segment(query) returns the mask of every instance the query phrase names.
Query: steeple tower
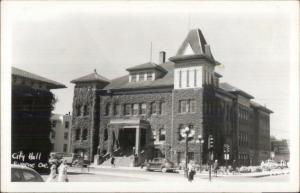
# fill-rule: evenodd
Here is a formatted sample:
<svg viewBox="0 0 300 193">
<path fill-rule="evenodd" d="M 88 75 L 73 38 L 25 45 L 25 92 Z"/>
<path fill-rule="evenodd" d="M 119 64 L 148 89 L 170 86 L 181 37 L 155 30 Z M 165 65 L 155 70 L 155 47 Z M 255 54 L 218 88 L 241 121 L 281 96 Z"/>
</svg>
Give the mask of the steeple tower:
<svg viewBox="0 0 300 193">
<path fill-rule="evenodd" d="M 169 58 L 169 60 L 175 62 L 174 79 L 174 89 L 200 88 L 204 85 L 214 85 L 216 78 L 214 74 L 214 67 L 219 64 L 214 58 L 211 52 L 210 47 L 204 37 L 200 29 L 194 29 L 190 31 L 178 50 L 176 56 Z"/>
</svg>

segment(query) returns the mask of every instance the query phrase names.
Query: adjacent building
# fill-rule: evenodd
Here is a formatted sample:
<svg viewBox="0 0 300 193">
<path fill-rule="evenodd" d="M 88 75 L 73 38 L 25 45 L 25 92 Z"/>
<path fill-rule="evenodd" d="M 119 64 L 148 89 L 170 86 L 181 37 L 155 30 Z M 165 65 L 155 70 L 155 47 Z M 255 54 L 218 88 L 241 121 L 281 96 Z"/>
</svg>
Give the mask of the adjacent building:
<svg viewBox="0 0 300 193">
<path fill-rule="evenodd" d="M 12 155 L 11 159 L 12 163 L 19 164 L 23 164 L 41 171 L 48 170 L 48 158 L 51 147 L 49 138 L 51 127 L 50 117 L 56 101 L 54 96 L 51 90 L 54 89 L 67 88 L 62 84 L 29 72 L 13 67 L 12 68 L 12 101 L 11 144 L 11 151 Z"/>
<path fill-rule="evenodd" d="M 94 156 L 107 157 L 112 154 L 116 156 L 125 157 L 135 156 L 140 163 L 155 157 L 165 157 L 179 164 L 185 160 L 186 145 L 184 132 L 187 127 L 189 132 L 188 141 L 188 159 L 193 160 L 197 163 L 207 163 L 208 157 L 208 137 L 212 136 L 214 140 L 213 154 L 215 158 L 224 163 L 224 145 L 229 146 L 229 162 L 236 160 L 242 165 L 259 164 L 261 160 L 269 159 L 270 151 L 270 118 L 271 110 L 253 101 L 254 97 L 248 93 L 227 83 L 220 83 L 221 75 L 215 72 L 215 67 L 221 64 L 213 56 L 210 48 L 199 28 L 190 31 L 178 50 L 177 54 L 166 61 L 166 53 L 162 51 L 159 55 L 159 64 L 149 62 L 127 68 L 127 75 L 110 80 L 95 72 L 71 81 L 75 84 L 73 104 L 72 143 L 72 151 L 84 154 L 92 161 Z M 202 145 L 197 141 L 199 134 L 204 141 Z"/>
<path fill-rule="evenodd" d="M 274 139 L 275 140 L 271 140 L 271 150 L 273 153 L 273 157 L 272 157 L 275 161 L 280 162 L 281 160 L 288 161 L 290 160 L 290 154 L 288 141 L 283 139 L 282 140 L 278 140 Z"/>
<path fill-rule="evenodd" d="M 69 112 L 68 114 L 63 115 L 59 114 L 52 114 L 51 119 L 51 128 L 52 128 L 50 133 L 51 147 L 51 151 L 53 152 L 57 152 L 70 153 L 71 141 L 71 133 L 72 121 L 72 117 Z"/>
</svg>

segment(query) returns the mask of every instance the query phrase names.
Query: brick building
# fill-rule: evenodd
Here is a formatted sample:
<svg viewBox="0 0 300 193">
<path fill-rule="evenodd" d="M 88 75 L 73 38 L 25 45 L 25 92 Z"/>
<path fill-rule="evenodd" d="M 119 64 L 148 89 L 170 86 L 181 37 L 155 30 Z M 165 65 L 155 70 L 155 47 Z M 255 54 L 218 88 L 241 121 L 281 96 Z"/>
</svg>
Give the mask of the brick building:
<svg viewBox="0 0 300 193">
<path fill-rule="evenodd" d="M 11 124 L 11 162 L 15 164 L 19 164 L 34 168 L 40 172 L 48 172 L 49 168 L 48 163 L 49 154 L 51 149 L 51 145 L 49 135 L 50 135 L 51 127 L 50 117 L 56 101 L 54 94 L 50 91 L 53 89 L 57 89 L 66 88 L 66 86 L 60 83 L 20 69 L 18 68 L 12 67 L 12 85 Z M 33 159 L 34 155 L 37 157 Z"/>
<path fill-rule="evenodd" d="M 241 164 L 258 164 L 262 160 L 269 158 L 270 150 L 270 133 L 269 116 L 272 111 L 252 101 L 253 96 L 227 83 L 218 83 L 222 76 L 214 71 L 219 62 L 215 60 L 207 43 L 202 33 L 198 28 L 190 31 L 175 55 L 167 61 L 165 52 L 160 52 L 159 64 L 150 62 L 134 66 L 127 69 L 128 74 L 110 81 L 96 72 L 71 81 L 75 84 L 73 104 L 72 147 L 72 152 L 81 152 L 92 161 L 95 154 L 105 157 L 111 154 L 124 157 L 131 157 L 136 154 L 139 162 L 156 157 L 166 157 L 178 164 L 185 159 L 185 141 L 182 132 L 184 128 L 188 127 L 193 135 L 188 140 L 188 159 L 206 163 L 208 151 L 208 136 L 212 135 L 214 139 L 214 158 L 223 163 L 223 144 L 228 144 L 230 148 L 230 161 L 235 159 Z M 201 135 L 204 140 L 202 147 L 197 142 L 197 135 Z"/>
</svg>

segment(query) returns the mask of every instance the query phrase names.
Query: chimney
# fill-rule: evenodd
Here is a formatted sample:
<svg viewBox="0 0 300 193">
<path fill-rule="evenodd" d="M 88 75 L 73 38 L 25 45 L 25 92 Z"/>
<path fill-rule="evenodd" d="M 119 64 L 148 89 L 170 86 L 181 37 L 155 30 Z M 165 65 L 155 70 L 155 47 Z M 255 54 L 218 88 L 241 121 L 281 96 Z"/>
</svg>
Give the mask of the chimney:
<svg viewBox="0 0 300 193">
<path fill-rule="evenodd" d="M 159 54 L 159 64 L 165 63 L 166 56 L 166 52 L 164 51 L 160 51 Z"/>
</svg>

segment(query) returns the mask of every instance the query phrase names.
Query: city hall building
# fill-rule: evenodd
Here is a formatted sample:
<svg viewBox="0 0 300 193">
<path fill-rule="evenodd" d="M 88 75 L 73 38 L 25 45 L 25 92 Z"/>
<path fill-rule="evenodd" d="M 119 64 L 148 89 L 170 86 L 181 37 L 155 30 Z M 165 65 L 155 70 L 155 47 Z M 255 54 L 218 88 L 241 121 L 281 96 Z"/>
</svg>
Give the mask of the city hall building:
<svg viewBox="0 0 300 193">
<path fill-rule="evenodd" d="M 215 72 L 215 67 L 221 64 L 214 59 L 208 44 L 199 28 L 190 31 L 178 50 L 177 54 L 166 61 L 166 52 L 160 52 L 159 64 L 149 62 L 127 68 L 127 75 L 110 80 L 94 71 L 93 73 L 71 81 L 75 84 L 73 104 L 72 145 L 72 151 L 83 155 L 93 162 L 95 155 L 101 158 L 108 158 L 112 155 L 121 160 L 119 164 L 125 165 L 129 164 L 129 158 L 135 157 L 139 163 L 158 157 L 165 157 L 178 164 L 185 160 L 186 144 L 186 137 L 188 137 L 188 159 L 193 160 L 197 163 L 207 163 L 208 157 L 208 137 L 212 136 L 214 141 L 213 148 L 213 158 L 224 164 L 224 145 L 228 147 L 230 164 L 235 159 L 240 165 L 255 165 L 270 157 L 270 115 L 272 111 L 253 101 L 254 97 L 250 94 L 229 84 L 219 82 L 222 76 Z M 199 143 L 199 134 L 203 140 Z M 188 131 L 188 136 L 184 135 Z"/>
</svg>

